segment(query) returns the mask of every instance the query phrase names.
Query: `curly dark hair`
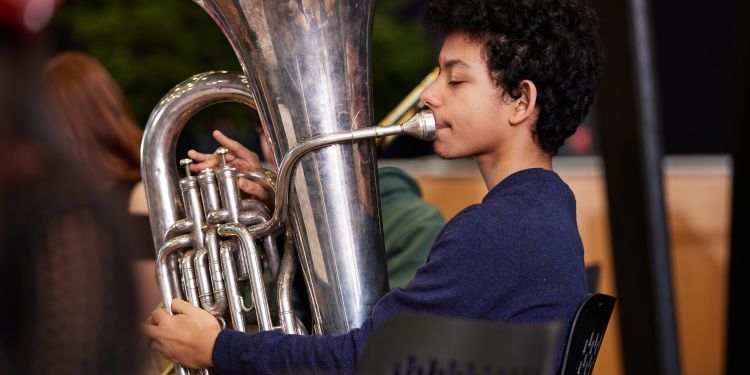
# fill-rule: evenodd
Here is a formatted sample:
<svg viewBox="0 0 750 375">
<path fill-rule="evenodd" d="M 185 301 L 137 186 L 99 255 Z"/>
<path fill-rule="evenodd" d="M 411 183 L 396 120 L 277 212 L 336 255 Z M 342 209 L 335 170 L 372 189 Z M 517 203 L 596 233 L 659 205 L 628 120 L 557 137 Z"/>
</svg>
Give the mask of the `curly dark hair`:
<svg viewBox="0 0 750 375">
<path fill-rule="evenodd" d="M 484 54 L 492 79 L 513 99 L 519 98 L 521 94 L 519 87 L 522 80 L 528 79 L 537 86 L 537 105 L 541 108 L 533 134 L 536 141 L 545 152 L 554 155 L 563 144 L 565 139 L 573 134 L 584 119 L 594 99 L 601 76 L 605 56 L 597 35 L 595 12 L 582 0 L 428 0 L 424 23 L 432 32 L 444 35 L 455 33 L 465 34 L 468 38 L 484 44 Z"/>
</svg>

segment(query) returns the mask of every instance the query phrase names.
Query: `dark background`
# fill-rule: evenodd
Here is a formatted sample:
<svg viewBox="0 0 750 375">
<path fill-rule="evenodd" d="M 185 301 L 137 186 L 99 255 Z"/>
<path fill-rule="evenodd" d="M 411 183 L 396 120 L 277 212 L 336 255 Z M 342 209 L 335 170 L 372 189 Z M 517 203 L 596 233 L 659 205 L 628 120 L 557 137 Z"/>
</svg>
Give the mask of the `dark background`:
<svg viewBox="0 0 750 375">
<path fill-rule="evenodd" d="M 686 154 L 729 153 L 730 124 L 733 120 L 731 83 L 733 78 L 733 62 L 736 58 L 735 48 L 737 32 L 736 1 L 725 0 L 709 1 L 688 0 L 678 1 L 661 1 L 651 1 L 655 40 L 658 82 L 660 93 L 664 146 L 667 154 Z"/>
</svg>

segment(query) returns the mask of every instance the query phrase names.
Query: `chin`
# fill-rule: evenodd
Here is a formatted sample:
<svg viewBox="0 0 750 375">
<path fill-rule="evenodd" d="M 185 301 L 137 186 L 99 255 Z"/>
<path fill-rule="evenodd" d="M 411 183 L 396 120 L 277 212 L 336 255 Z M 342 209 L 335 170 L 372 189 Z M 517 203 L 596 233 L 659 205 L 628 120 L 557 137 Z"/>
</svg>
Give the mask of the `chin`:
<svg viewBox="0 0 750 375">
<path fill-rule="evenodd" d="M 443 146 L 442 146 L 436 142 L 434 145 L 434 151 L 436 155 L 443 159 L 455 159 L 463 157 L 463 155 L 460 155 L 450 150 Z"/>
</svg>

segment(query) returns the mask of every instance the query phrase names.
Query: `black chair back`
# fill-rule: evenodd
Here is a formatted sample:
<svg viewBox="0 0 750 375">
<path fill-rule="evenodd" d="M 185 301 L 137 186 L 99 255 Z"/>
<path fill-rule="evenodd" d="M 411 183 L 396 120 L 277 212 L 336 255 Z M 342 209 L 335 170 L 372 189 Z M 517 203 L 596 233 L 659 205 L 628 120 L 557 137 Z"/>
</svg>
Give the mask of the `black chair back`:
<svg viewBox="0 0 750 375">
<path fill-rule="evenodd" d="M 592 264 L 585 267 L 587 282 L 588 293 L 593 294 L 598 292 L 598 287 L 600 276 L 601 271 L 601 267 L 597 264 Z"/>
<path fill-rule="evenodd" d="M 609 322 L 616 301 L 614 297 L 600 293 L 589 295 L 580 306 L 572 323 L 561 368 L 561 375 L 587 375 L 591 374 Z"/>
<path fill-rule="evenodd" d="M 480 321 L 412 314 L 406 314 L 397 316 L 378 327 L 369 338 L 359 365 L 358 375 L 378 374 L 420 375 L 437 374 L 504 374 L 545 375 L 551 373 L 561 324 L 556 322 L 543 325 L 523 325 L 495 322 Z"/>
</svg>

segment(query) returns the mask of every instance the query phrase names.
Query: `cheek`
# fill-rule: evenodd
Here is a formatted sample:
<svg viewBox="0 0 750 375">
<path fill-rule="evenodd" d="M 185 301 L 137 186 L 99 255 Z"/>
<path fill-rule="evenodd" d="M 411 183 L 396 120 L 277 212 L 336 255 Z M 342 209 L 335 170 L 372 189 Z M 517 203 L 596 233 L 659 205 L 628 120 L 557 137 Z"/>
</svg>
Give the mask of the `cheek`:
<svg viewBox="0 0 750 375">
<path fill-rule="evenodd" d="M 486 122 L 491 122 L 497 119 L 499 112 L 497 103 L 484 97 L 471 103 L 467 108 L 467 117 L 475 127 L 481 127 Z"/>
<path fill-rule="evenodd" d="M 499 136 L 504 126 L 508 126 L 509 122 L 508 113 L 509 107 L 498 102 L 498 99 L 491 97 L 487 97 L 477 103 L 472 109 L 471 116 L 473 130 L 477 137 L 486 138 L 495 138 Z"/>
<path fill-rule="evenodd" d="M 462 129 L 460 139 L 463 149 L 466 153 L 474 155 L 490 151 L 502 141 L 503 135 L 503 129 L 502 127 L 503 115 L 493 108 L 489 109 L 486 106 L 481 109 L 477 109 L 469 114 L 467 118 L 466 126 Z"/>
</svg>

